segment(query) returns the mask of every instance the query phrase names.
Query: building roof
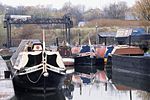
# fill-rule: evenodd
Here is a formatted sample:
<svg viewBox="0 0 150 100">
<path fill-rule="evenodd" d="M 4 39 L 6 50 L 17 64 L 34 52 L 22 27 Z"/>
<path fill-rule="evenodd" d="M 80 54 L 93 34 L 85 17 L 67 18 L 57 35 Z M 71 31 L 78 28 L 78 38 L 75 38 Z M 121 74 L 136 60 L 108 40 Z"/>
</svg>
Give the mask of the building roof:
<svg viewBox="0 0 150 100">
<path fill-rule="evenodd" d="M 116 32 L 101 32 L 97 35 L 100 37 L 104 38 L 111 37 L 115 37 L 116 36 Z"/>
</svg>

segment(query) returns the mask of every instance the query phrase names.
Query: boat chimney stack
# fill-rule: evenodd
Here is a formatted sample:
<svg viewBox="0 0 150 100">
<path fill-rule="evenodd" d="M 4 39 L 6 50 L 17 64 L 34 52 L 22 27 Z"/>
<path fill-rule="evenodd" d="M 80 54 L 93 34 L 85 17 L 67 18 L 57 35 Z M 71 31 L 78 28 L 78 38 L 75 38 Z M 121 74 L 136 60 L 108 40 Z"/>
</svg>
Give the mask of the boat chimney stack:
<svg viewBox="0 0 150 100">
<path fill-rule="evenodd" d="M 43 36 L 42 34 L 43 38 L 43 51 L 45 51 L 45 30 L 43 28 Z"/>
</svg>

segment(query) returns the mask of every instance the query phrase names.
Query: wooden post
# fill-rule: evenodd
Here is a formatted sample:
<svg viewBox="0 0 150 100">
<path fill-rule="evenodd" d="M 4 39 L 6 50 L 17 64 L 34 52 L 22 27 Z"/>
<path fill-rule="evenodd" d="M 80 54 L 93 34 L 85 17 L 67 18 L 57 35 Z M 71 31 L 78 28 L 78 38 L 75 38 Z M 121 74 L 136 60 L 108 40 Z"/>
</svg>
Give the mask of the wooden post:
<svg viewBox="0 0 150 100">
<path fill-rule="evenodd" d="M 149 33 L 149 26 L 147 26 L 147 28 L 146 32 Z"/>
<path fill-rule="evenodd" d="M 71 38 L 70 40 L 71 37 L 70 28 L 68 28 L 68 42 L 70 45 L 71 41 L 70 42 Z"/>
<path fill-rule="evenodd" d="M 11 26 L 7 20 L 6 24 L 7 22 L 7 28 L 6 26 L 7 30 L 7 47 L 9 48 L 11 45 Z"/>
<path fill-rule="evenodd" d="M 11 24 L 9 24 L 10 29 L 9 36 L 9 47 L 13 46 L 12 45 L 11 32 Z"/>
<path fill-rule="evenodd" d="M 105 38 L 105 47 L 107 44 L 107 40 L 105 36 L 104 40 Z"/>
<path fill-rule="evenodd" d="M 105 91 L 107 91 L 107 81 L 105 84 Z"/>
<path fill-rule="evenodd" d="M 56 36 L 56 46 L 59 46 L 58 36 L 57 38 Z"/>
<path fill-rule="evenodd" d="M 68 41 L 68 35 L 67 24 L 65 24 L 65 28 L 66 38 L 65 36 L 67 43 Z"/>
<path fill-rule="evenodd" d="M 131 46 L 131 35 L 129 35 L 129 46 Z"/>
<path fill-rule="evenodd" d="M 130 90 L 130 100 L 132 100 L 132 90 Z"/>
<path fill-rule="evenodd" d="M 80 46 L 81 43 L 81 35 L 79 30 L 78 35 L 78 42 Z"/>
<path fill-rule="evenodd" d="M 82 95 L 82 84 L 79 85 L 80 89 L 80 95 Z"/>
<path fill-rule="evenodd" d="M 95 44 L 97 44 L 97 39 L 98 31 L 97 30 L 98 26 L 96 24 L 96 33 L 95 37 L 96 35 L 95 40 Z"/>
</svg>

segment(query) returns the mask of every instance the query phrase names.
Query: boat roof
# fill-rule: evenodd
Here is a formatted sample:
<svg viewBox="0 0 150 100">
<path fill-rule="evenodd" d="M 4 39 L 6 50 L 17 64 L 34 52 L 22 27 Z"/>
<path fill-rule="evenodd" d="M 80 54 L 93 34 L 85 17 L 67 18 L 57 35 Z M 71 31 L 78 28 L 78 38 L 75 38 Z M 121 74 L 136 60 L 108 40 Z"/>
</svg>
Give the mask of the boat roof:
<svg viewBox="0 0 150 100">
<path fill-rule="evenodd" d="M 115 46 L 111 54 L 144 54 L 144 51 L 138 47 L 134 46 L 124 45 L 117 45 L 119 46 Z"/>
<path fill-rule="evenodd" d="M 94 46 L 84 45 L 82 45 L 81 48 L 80 53 L 90 52 L 94 52 L 95 50 L 94 51 Z"/>
<path fill-rule="evenodd" d="M 16 50 L 16 51 L 12 56 L 10 59 L 12 64 L 14 64 L 17 58 L 19 53 L 24 50 L 27 44 L 41 43 L 40 40 L 36 39 L 23 39 Z"/>
<path fill-rule="evenodd" d="M 110 37 L 114 38 L 116 36 L 116 32 L 100 32 L 98 35 L 99 37 L 104 38 L 110 38 L 108 37 L 112 38 Z"/>
</svg>

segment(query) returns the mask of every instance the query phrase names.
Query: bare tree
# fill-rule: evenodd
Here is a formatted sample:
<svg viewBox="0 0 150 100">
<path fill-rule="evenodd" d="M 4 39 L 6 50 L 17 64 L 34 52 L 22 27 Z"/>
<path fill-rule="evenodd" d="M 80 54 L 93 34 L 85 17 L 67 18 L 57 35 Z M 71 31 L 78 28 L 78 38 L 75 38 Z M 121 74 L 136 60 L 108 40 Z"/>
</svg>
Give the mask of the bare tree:
<svg viewBox="0 0 150 100">
<path fill-rule="evenodd" d="M 89 21 L 94 19 L 98 19 L 102 17 L 102 11 L 98 8 L 94 9 L 90 9 L 85 12 L 84 12 L 83 16 L 86 21 Z"/>
<path fill-rule="evenodd" d="M 5 6 L 3 6 L 0 2 L 0 15 L 2 15 L 3 14 L 5 10 Z"/>
<path fill-rule="evenodd" d="M 138 16 L 142 19 L 144 19 L 150 21 L 150 0 L 138 0 L 135 5 L 134 8 L 135 11 L 137 16 Z"/>
<path fill-rule="evenodd" d="M 68 2 L 64 3 L 64 4 L 62 8 L 62 11 L 65 13 L 70 13 L 73 5 L 72 6 L 71 2 Z"/>
<path fill-rule="evenodd" d="M 65 13 L 63 14 L 68 14 L 69 13 L 71 15 L 75 25 L 77 25 L 79 21 L 83 19 L 83 14 L 85 6 L 81 5 L 75 5 L 75 6 L 70 3 L 71 2 L 66 2 L 61 10 L 63 10 L 61 11 Z"/>
<path fill-rule="evenodd" d="M 109 6 L 104 8 L 104 16 L 105 18 L 118 19 L 125 19 L 125 14 L 127 10 L 128 7 L 127 6 L 126 2 L 118 2 L 120 3 L 115 4 L 117 3 L 111 4 Z"/>
</svg>

